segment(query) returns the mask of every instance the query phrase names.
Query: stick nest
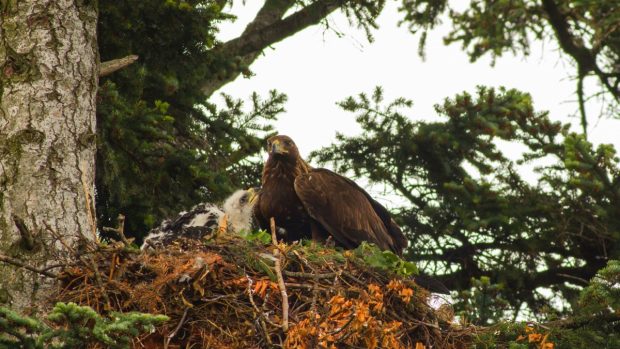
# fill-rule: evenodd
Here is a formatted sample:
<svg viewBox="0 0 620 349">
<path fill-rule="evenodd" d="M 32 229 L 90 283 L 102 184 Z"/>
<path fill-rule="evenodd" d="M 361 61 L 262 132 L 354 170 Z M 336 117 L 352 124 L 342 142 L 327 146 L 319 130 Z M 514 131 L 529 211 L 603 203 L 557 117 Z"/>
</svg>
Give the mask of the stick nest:
<svg viewBox="0 0 620 349">
<path fill-rule="evenodd" d="M 135 311 L 167 315 L 171 319 L 155 332 L 135 339 L 134 348 L 417 348 L 455 349 L 468 347 L 471 343 L 473 329 L 450 324 L 451 316 L 444 316 L 429 306 L 429 292 L 416 285 L 411 279 L 371 267 L 353 251 L 341 251 L 310 242 L 302 244 L 268 244 L 234 235 L 220 234 L 211 240 L 195 240 L 181 239 L 163 250 L 143 252 L 120 245 L 97 249 L 92 254 L 84 255 L 60 274 L 60 287 L 50 300 L 69 302 L 90 306 L 101 313 L 112 311 Z"/>
</svg>

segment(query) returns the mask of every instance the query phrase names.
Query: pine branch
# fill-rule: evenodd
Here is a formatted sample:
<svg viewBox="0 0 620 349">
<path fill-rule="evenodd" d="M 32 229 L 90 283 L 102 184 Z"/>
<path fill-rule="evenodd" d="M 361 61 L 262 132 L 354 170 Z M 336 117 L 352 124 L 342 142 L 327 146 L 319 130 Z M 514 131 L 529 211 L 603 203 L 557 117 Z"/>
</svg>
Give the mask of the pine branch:
<svg viewBox="0 0 620 349">
<path fill-rule="evenodd" d="M 616 101 L 620 101 L 620 91 L 612 85 L 609 79 L 610 75 L 603 72 L 596 62 L 596 51 L 587 48 L 581 39 L 576 38 L 571 31 L 567 20 L 567 16 L 562 13 L 555 0 L 542 0 L 543 8 L 547 14 L 548 20 L 555 33 L 561 48 L 575 60 L 578 66 L 580 80 L 592 71 L 598 77 L 601 82 Z M 582 110 L 582 126 L 586 127 L 583 121 L 585 116 Z"/>
<path fill-rule="evenodd" d="M 255 18 L 246 28 L 242 35 L 223 44 L 214 50 L 229 57 L 241 57 L 241 63 L 247 66 L 254 62 L 264 49 L 310 26 L 317 24 L 331 13 L 348 2 L 348 0 L 319 0 L 290 15 L 283 19 L 284 14 L 294 5 L 295 0 L 267 0 Z M 221 87 L 237 78 L 241 72 L 236 71 L 225 79 L 212 79 L 205 82 L 201 91 L 208 97 Z"/>
</svg>

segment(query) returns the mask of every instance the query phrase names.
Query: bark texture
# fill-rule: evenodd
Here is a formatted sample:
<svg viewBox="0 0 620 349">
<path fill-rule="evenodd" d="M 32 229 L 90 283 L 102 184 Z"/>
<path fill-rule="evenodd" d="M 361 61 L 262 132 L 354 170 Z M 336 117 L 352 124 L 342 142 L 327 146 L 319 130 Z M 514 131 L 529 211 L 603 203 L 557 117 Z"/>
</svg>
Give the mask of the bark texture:
<svg viewBox="0 0 620 349">
<path fill-rule="evenodd" d="M 57 263 L 57 258 L 76 246 L 78 234 L 93 237 L 93 196 L 95 141 L 95 100 L 98 81 L 96 34 L 97 2 L 86 0 L 9 0 L 0 2 L 0 243 L 0 253 L 23 261 L 32 266 L 43 267 Z M 36 304 L 52 284 L 52 280 L 27 270 L 0 263 L 0 304 L 20 309 Z"/>
</svg>

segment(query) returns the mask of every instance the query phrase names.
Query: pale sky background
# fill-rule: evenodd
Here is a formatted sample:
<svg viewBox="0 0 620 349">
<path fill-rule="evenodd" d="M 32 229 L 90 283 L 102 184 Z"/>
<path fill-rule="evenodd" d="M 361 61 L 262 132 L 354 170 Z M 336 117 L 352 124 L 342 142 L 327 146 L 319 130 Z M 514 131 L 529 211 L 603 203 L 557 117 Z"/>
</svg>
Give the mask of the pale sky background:
<svg viewBox="0 0 620 349">
<path fill-rule="evenodd" d="M 581 130 L 576 114 L 577 106 L 574 93 L 576 84 L 570 77 L 575 71 L 568 56 L 562 57 L 555 43 L 534 43 L 530 57 L 506 55 L 497 59 L 495 66 L 491 66 L 491 58 L 486 56 L 472 65 L 459 44 L 444 46 L 442 38 L 450 29 L 448 24 L 434 30 L 427 40 L 425 61 L 417 55 L 418 39 L 408 31 L 406 26 L 398 27 L 397 23 L 403 16 L 397 12 L 397 2 L 389 2 L 378 20 L 380 28 L 374 32 L 375 41 L 369 44 L 363 31 L 352 28 L 343 13 L 337 12 L 329 17 L 330 26 L 345 35 L 341 37 L 321 25 L 311 27 L 274 45 L 250 67 L 256 75 L 248 79 L 240 77 L 220 90 L 237 98 L 246 98 L 254 91 L 265 97 L 272 88 L 289 95 L 286 111 L 275 124 L 277 132 L 293 137 L 303 156 L 334 142 L 337 131 L 351 136 L 360 132 L 352 113 L 343 111 L 335 104 L 348 96 L 362 92 L 371 93 L 375 86 L 383 85 L 386 102 L 401 96 L 415 101 L 407 115 L 416 120 L 439 120 L 432 106 L 463 91 L 474 93 L 477 85 L 514 88 L 531 93 L 536 111 L 548 110 L 552 119 L 572 123 L 575 131 Z M 231 12 L 239 17 L 235 22 L 221 24 L 219 38 L 223 41 L 239 36 L 261 6 L 263 1 L 237 1 Z M 614 143 L 619 150 L 620 142 L 617 133 L 620 120 L 596 119 L 600 105 L 589 103 L 590 141 L 596 143 Z M 596 91 L 593 79 L 586 86 L 586 92 Z M 520 148 L 505 145 L 507 153 L 515 153 Z M 216 93 L 211 100 L 215 102 L 219 100 Z"/>
</svg>

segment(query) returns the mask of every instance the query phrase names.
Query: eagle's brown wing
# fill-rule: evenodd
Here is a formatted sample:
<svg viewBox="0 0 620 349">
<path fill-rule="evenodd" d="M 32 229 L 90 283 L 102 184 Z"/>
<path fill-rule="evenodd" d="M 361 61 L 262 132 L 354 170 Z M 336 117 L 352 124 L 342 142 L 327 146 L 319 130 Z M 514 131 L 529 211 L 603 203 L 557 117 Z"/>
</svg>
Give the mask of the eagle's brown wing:
<svg viewBox="0 0 620 349">
<path fill-rule="evenodd" d="M 326 169 L 313 169 L 306 173 L 297 176 L 295 182 L 295 190 L 310 216 L 319 223 L 345 248 L 354 248 L 364 241 L 374 243 L 384 250 L 390 250 L 400 255 L 408 242 L 399 227 L 392 219 L 386 209 L 355 183 L 351 180 Z"/>
</svg>

